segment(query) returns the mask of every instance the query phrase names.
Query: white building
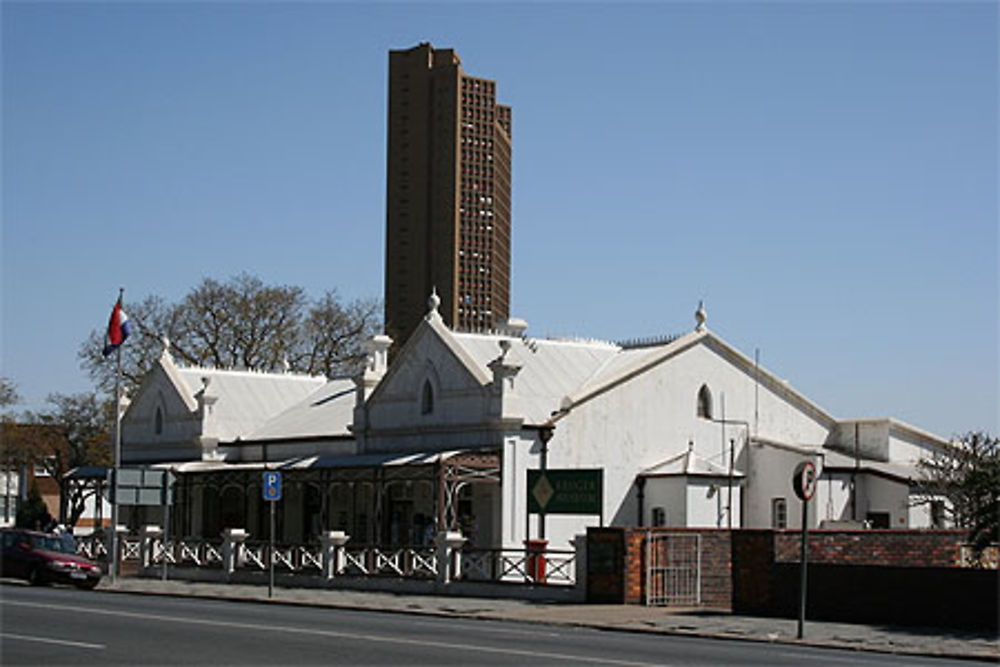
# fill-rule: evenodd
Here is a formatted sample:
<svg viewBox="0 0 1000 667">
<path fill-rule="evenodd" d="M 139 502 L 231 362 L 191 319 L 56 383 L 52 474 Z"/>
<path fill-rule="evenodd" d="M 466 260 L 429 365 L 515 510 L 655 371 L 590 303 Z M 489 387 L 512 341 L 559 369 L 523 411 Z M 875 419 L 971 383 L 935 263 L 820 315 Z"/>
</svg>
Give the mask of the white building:
<svg viewBox="0 0 1000 667">
<path fill-rule="evenodd" d="M 523 322 L 512 321 L 506 331 L 492 334 L 451 332 L 443 323 L 433 295 L 427 316 L 389 366 L 389 338 L 375 337 L 366 371 L 353 380 L 177 367 L 166 349 L 125 414 L 123 425 L 124 462 L 169 465 L 185 479 L 178 501 L 182 532 L 200 534 L 238 526 L 259 533 L 264 512 L 259 489 L 260 470 L 268 466 L 286 471 L 290 483 L 281 518 L 287 540 L 308 540 L 322 529 L 343 529 L 362 542 L 418 543 L 442 527 L 460 527 L 475 545 L 515 547 L 539 534 L 541 523 L 529 510 L 528 470 L 589 470 L 600 476 L 602 492 L 595 515 L 546 514 L 543 528 L 551 546 L 564 546 L 589 525 L 658 525 L 701 527 L 799 527 L 801 505 L 791 492 L 792 471 L 800 461 L 812 460 L 821 474 L 808 522 L 869 521 L 880 527 L 929 528 L 937 518 L 910 503 L 916 461 L 949 444 L 943 439 L 891 419 L 838 420 L 708 330 L 704 309 L 699 308 L 695 331 L 672 339 L 633 347 L 593 341 L 531 339 Z"/>
</svg>

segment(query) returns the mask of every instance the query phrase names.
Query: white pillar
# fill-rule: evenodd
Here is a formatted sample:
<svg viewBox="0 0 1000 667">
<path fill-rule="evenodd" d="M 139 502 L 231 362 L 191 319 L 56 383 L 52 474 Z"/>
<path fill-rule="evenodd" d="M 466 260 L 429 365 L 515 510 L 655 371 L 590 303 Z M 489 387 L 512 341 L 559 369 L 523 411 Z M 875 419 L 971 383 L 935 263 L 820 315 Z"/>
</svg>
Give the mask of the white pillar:
<svg viewBox="0 0 1000 667">
<path fill-rule="evenodd" d="M 439 583 L 447 584 L 461 576 L 461 557 L 457 552 L 467 540 L 459 532 L 445 531 L 437 534 L 434 541 L 437 549 L 437 578 Z"/>
<path fill-rule="evenodd" d="M 156 542 L 161 536 L 163 532 L 161 526 L 151 525 L 145 525 L 142 530 L 140 548 L 140 561 L 142 569 L 154 567 L 155 563 L 155 550 Z"/>
<path fill-rule="evenodd" d="M 105 536 L 105 546 L 109 571 L 117 562 L 120 568 L 121 558 L 113 556 L 113 549 L 117 547 L 119 551 L 119 556 L 123 555 L 125 548 L 123 541 L 124 536 L 128 533 L 127 527 L 119 524 L 116 528 L 109 527 Z"/>
<path fill-rule="evenodd" d="M 343 570 L 344 564 L 344 547 L 351 537 L 342 531 L 324 531 L 320 536 L 322 547 L 322 574 L 323 578 L 329 580 L 340 574 Z"/>
<path fill-rule="evenodd" d="M 242 566 L 244 558 L 243 549 L 242 545 L 249 535 L 244 529 L 236 528 L 228 528 L 223 531 L 223 565 L 224 571 L 228 578 L 238 567 Z"/>
</svg>

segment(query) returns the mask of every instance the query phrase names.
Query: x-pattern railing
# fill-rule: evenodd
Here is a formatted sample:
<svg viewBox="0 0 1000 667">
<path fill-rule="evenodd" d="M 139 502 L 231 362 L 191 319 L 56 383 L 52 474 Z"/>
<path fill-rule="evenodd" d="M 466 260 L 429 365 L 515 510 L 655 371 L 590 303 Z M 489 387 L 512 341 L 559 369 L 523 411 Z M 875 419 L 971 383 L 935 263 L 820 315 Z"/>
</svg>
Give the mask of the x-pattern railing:
<svg viewBox="0 0 1000 667">
<path fill-rule="evenodd" d="M 522 549 L 463 549 L 461 553 L 462 565 L 462 579 L 469 580 L 526 583 L 541 583 L 559 585 L 573 585 L 575 581 L 575 552 L 568 550 L 549 550 L 542 552 L 535 552 Z M 545 569 L 539 568 L 538 558 L 545 558 Z"/>
<path fill-rule="evenodd" d="M 570 550 L 551 550 L 536 552 L 523 549 L 478 549 L 466 548 L 457 552 L 461 562 L 460 580 L 561 585 L 574 585 L 576 559 L 575 552 Z M 340 571 L 335 574 L 431 578 L 437 575 L 439 567 L 437 550 L 432 547 L 403 547 L 384 549 L 371 545 L 357 545 L 341 550 Z M 314 545 L 280 545 L 273 548 L 266 542 L 246 542 L 241 545 L 242 568 L 266 570 L 273 552 L 275 567 L 296 573 L 307 571 L 322 571 L 323 555 L 321 547 Z M 169 564 L 208 567 L 222 565 L 223 559 L 222 541 L 191 538 L 169 540 L 153 539 L 151 564 L 162 564 L 165 558 Z M 94 537 L 79 539 L 77 549 L 80 554 L 90 558 L 107 555 L 107 548 L 102 540 Z M 140 558 L 141 538 L 123 537 L 120 541 L 122 560 L 136 560 Z M 539 558 L 545 558 L 544 568 L 540 568 Z"/>
</svg>

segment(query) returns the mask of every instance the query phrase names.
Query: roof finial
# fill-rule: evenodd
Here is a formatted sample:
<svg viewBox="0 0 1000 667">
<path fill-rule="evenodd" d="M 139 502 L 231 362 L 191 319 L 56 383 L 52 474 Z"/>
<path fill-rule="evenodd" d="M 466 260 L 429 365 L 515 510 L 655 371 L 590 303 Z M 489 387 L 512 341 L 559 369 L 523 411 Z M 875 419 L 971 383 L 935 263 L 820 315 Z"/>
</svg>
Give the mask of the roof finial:
<svg viewBox="0 0 1000 667">
<path fill-rule="evenodd" d="M 161 336 L 162 351 L 161 352 L 161 359 L 167 359 L 171 358 L 170 348 L 171 346 L 170 340 L 165 334 Z"/>
<path fill-rule="evenodd" d="M 436 286 L 433 286 L 431 294 L 428 300 L 429 314 L 433 312 L 437 312 L 439 306 L 441 302 L 441 300 L 436 291 Z"/>
<path fill-rule="evenodd" d="M 703 300 L 700 300 L 698 308 L 695 314 L 696 326 L 695 331 L 700 332 L 706 330 L 707 312 L 704 306 Z"/>
</svg>

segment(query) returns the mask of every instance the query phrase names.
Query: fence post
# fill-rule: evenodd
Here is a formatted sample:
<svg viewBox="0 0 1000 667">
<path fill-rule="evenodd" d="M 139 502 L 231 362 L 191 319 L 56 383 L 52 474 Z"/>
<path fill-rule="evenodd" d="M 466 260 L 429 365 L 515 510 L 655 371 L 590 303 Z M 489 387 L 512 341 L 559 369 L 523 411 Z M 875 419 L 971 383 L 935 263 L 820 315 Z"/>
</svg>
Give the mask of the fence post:
<svg viewBox="0 0 1000 667">
<path fill-rule="evenodd" d="M 528 578 L 534 583 L 545 583 L 547 578 L 546 571 L 546 552 L 548 544 L 548 540 L 544 539 L 525 539 L 524 543 L 526 550 L 526 567 L 528 574 Z"/>
<path fill-rule="evenodd" d="M 163 532 L 161 526 L 151 525 L 145 525 L 142 530 L 140 546 L 140 563 L 142 569 L 152 568 L 155 564 L 155 550 L 156 542 Z"/>
<path fill-rule="evenodd" d="M 320 538 L 322 545 L 322 574 L 323 578 L 329 580 L 340 574 L 343 570 L 344 564 L 344 545 L 349 541 L 350 537 L 343 531 L 326 531 L 321 534 Z"/>
<path fill-rule="evenodd" d="M 461 576 L 461 557 L 457 552 L 467 540 L 458 531 L 444 531 L 437 534 L 434 539 L 437 552 L 437 581 L 442 584 L 447 584 Z"/>
<path fill-rule="evenodd" d="M 228 528 L 223 531 L 224 544 L 223 542 L 223 568 L 228 580 L 238 567 L 242 566 L 244 561 L 243 544 L 248 536 L 247 532 L 243 529 L 237 528 Z"/>
<path fill-rule="evenodd" d="M 588 542 L 586 534 L 581 534 L 574 537 L 573 541 L 575 549 L 575 579 L 574 586 L 582 595 L 586 600 L 587 590 L 587 544 Z"/>
<path fill-rule="evenodd" d="M 116 577 L 120 573 L 121 569 L 121 557 L 124 552 L 123 538 L 129 532 L 126 526 L 120 524 L 115 527 L 109 526 L 105 536 L 106 543 L 105 544 L 109 573 L 117 562 L 118 568 L 118 572 L 113 573 Z M 117 557 L 113 552 L 116 546 L 118 550 Z"/>
</svg>

